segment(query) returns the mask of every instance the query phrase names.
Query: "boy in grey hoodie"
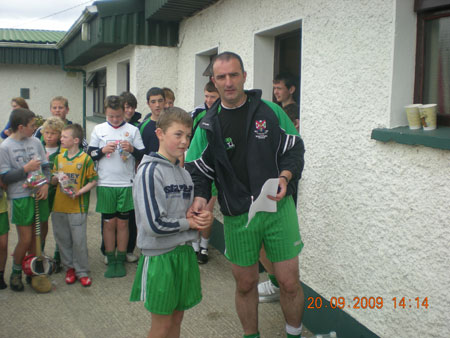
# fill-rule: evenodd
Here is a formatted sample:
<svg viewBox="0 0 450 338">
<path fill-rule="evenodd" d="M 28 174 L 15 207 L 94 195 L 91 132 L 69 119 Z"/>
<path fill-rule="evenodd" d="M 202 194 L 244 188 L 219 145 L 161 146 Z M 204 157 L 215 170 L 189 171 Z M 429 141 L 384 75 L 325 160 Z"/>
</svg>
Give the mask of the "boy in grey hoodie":
<svg viewBox="0 0 450 338">
<path fill-rule="evenodd" d="M 197 239 L 199 230 L 203 230 L 211 226 L 213 219 L 212 213 L 206 210 L 196 214 L 187 212 L 193 201 L 193 183 L 188 172 L 179 166 L 179 158 L 183 156 L 189 144 L 192 130 L 192 120 L 189 114 L 179 108 L 173 107 L 162 113 L 157 123 L 156 134 L 159 140 L 159 152 L 144 156 L 136 174 L 133 186 L 133 195 L 138 232 L 137 245 L 142 251 L 129 301 L 142 301 L 152 315 L 149 337 L 179 337 L 184 311 L 198 304 L 201 300 L 200 276 L 196 256 L 190 242 Z"/>
</svg>

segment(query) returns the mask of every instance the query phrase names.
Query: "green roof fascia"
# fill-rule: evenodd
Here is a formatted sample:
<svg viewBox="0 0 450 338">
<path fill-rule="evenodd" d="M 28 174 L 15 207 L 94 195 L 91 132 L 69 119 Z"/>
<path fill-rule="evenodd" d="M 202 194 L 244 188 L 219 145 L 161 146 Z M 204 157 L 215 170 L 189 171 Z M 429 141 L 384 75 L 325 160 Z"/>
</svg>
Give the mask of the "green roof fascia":
<svg viewBox="0 0 450 338">
<path fill-rule="evenodd" d="M 39 65 L 60 65 L 58 54 L 58 52 L 56 48 L 51 49 L 47 48 L 34 48 L 0 47 L 0 64 L 16 64 Z"/>
<path fill-rule="evenodd" d="M 90 27 L 90 40 L 83 41 L 81 37 L 81 31 L 73 35 L 71 39 L 59 47 L 62 48 L 66 66 L 82 66 L 128 45 L 147 45 L 170 46 L 176 46 L 178 42 L 178 23 L 173 23 L 153 21 L 146 21 L 144 18 L 144 11 L 107 16 L 97 15 L 88 22 Z"/>
<path fill-rule="evenodd" d="M 195 13 L 208 7 L 219 0 L 145 0 L 145 18 L 148 20 L 173 21 L 180 22 L 183 18 L 191 16 Z"/>
<path fill-rule="evenodd" d="M 47 44 L 53 45 L 60 41 L 66 33 L 65 31 L 36 30 L 28 29 L 18 29 L 0 28 L 0 42 L 17 43 L 27 43 L 49 45 Z"/>
</svg>

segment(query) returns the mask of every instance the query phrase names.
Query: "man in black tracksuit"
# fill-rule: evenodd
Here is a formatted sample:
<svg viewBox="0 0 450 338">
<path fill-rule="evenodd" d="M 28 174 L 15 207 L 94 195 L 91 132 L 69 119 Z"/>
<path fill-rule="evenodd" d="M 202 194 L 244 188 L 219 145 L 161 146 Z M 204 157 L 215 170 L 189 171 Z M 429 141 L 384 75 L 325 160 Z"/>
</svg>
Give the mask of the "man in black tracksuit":
<svg viewBox="0 0 450 338">
<path fill-rule="evenodd" d="M 232 262 L 232 271 L 236 281 L 236 309 L 244 330 L 244 337 L 259 337 L 257 321 L 258 303 L 258 294 L 257 290 L 259 250 L 264 242 L 268 258 L 274 263 L 275 274 L 280 284 L 280 301 L 286 321 L 287 337 L 300 337 L 304 302 L 303 291 L 299 282 L 299 270 L 298 255 L 304 245 L 300 237 L 296 210 L 291 196 L 302 172 L 304 149 L 303 142 L 291 121 L 278 105 L 261 99 L 261 91 L 257 90 L 247 91 L 243 89 L 246 77 L 241 58 L 236 54 L 229 52 L 224 52 L 215 57 L 213 64 L 213 81 L 220 95 L 220 99 L 209 109 L 199 125 L 186 157 L 186 167 L 191 174 L 195 187 L 195 199 L 191 210 L 196 213 L 204 208 L 211 195 L 211 183 L 214 181 L 218 191 L 218 199 L 224 218 L 226 257 Z M 279 178 L 279 188 L 276 196 L 267 196 L 278 203 L 276 213 L 258 212 L 246 228 L 248 213 L 251 204 L 258 196 L 264 183 L 271 178 Z"/>
</svg>

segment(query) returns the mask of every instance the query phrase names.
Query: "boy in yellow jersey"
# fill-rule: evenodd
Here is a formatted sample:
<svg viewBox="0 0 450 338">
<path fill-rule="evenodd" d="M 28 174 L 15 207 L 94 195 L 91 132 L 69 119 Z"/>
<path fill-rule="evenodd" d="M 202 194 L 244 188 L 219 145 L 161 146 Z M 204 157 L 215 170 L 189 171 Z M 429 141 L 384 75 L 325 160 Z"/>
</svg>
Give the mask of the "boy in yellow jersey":
<svg viewBox="0 0 450 338">
<path fill-rule="evenodd" d="M 53 173 L 63 173 L 70 183 L 73 189 L 74 194 L 70 195 L 61 185 L 55 175 L 52 179 L 52 184 L 58 184 L 53 207 L 52 220 L 54 235 L 60 251 L 61 261 L 66 271 L 66 275 L 65 280 L 67 284 L 73 284 L 78 278 L 84 287 L 90 286 L 92 282 L 88 274 L 89 270 L 86 229 L 87 225 L 87 215 L 89 207 L 89 191 L 96 186 L 98 178 L 95 170 L 93 161 L 79 146 L 83 138 L 83 131 L 80 125 L 76 124 L 66 125 L 61 134 L 61 146 L 68 150 L 59 154 L 56 158 L 54 164 Z"/>
</svg>

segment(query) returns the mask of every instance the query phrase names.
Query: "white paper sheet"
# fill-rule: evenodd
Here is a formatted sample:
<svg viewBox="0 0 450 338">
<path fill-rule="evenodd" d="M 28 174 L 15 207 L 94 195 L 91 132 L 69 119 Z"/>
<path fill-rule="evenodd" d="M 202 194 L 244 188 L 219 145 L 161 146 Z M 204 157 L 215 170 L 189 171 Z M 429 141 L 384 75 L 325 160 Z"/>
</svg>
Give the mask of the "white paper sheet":
<svg viewBox="0 0 450 338">
<path fill-rule="evenodd" d="M 277 212 L 277 202 L 272 200 L 267 197 L 267 195 L 276 196 L 278 190 L 279 182 L 279 178 L 271 178 L 266 181 L 262 187 L 261 192 L 256 200 L 252 202 L 248 214 L 248 221 L 246 225 L 247 228 L 250 222 L 257 212 L 263 211 L 268 212 Z"/>
</svg>

